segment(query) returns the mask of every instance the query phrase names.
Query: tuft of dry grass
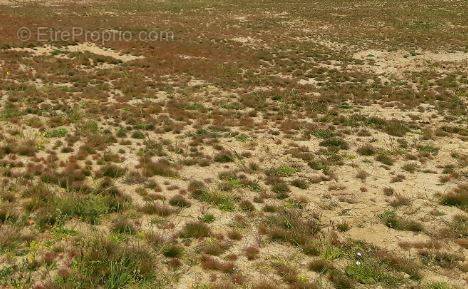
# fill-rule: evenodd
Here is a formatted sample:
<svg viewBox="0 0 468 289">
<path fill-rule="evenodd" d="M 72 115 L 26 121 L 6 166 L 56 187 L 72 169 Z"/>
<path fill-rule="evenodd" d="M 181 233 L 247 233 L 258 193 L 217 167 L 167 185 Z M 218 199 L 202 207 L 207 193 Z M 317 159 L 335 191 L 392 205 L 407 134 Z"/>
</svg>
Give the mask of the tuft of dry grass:
<svg viewBox="0 0 468 289">
<path fill-rule="evenodd" d="M 455 188 L 451 191 L 442 196 L 441 202 L 443 205 L 450 206 L 454 206 L 466 211 L 468 210 L 468 184 L 460 184 Z"/>
</svg>

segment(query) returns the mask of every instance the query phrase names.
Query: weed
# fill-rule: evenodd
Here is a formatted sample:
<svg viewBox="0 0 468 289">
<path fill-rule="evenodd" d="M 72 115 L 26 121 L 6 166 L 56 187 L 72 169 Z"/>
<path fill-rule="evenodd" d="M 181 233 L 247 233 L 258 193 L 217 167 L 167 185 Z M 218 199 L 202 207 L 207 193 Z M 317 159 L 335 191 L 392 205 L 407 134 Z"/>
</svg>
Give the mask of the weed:
<svg viewBox="0 0 468 289">
<path fill-rule="evenodd" d="M 347 150 L 349 147 L 348 143 L 342 139 L 340 138 L 331 138 L 323 140 L 319 144 L 320 146 L 331 147 L 333 148 Z"/>
<path fill-rule="evenodd" d="M 463 256 L 446 252 L 435 250 L 431 250 L 423 249 L 418 252 L 421 259 L 424 264 L 429 264 L 436 265 L 441 267 L 450 269 L 456 267 L 459 262 L 464 260 Z"/>
<path fill-rule="evenodd" d="M 231 262 L 223 262 L 211 256 L 203 255 L 201 259 L 201 265 L 203 269 L 221 271 L 225 273 L 233 273 L 235 267 L 233 263 Z"/>
<path fill-rule="evenodd" d="M 200 245 L 199 250 L 203 253 L 209 255 L 218 256 L 222 254 L 228 250 L 231 245 L 229 242 L 223 241 L 213 238 L 208 238 Z"/>
<path fill-rule="evenodd" d="M 170 244 L 168 245 L 163 247 L 163 248 L 162 252 L 165 257 L 172 258 L 180 258 L 183 254 L 184 250 L 181 246 L 174 244 Z"/>
<path fill-rule="evenodd" d="M 393 188 L 389 187 L 385 187 L 384 189 L 383 187 L 383 192 L 385 196 L 393 196 L 391 195 L 395 194 L 395 192 Z"/>
<path fill-rule="evenodd" d="M 247 200 L 244 200 L 239 203 L 239 205 L 240 209 L 247 212 L 251 212 L 256 210 L 255 206 L 251 202 Z"/>
<path fill-rule="evenodd" d="M 116 218 L 115 218 L 112 223 L 112 231 L 117 233 L 126 234 L 135 234 L 136 232 L 136 228 L 132 222 L 128 220 L 128 218 L 124 216 L 120 216 Z"/>
<path fill-rule="evenodd" d="M 242 233 L 240 231 L 233 229 L 235 230 L 230 230 L 228 233 L 228 237 L 232 240 L 241 240 L 243 237 Z"/>
<path fill-rule="evenodd" d="M 220 210 L 225 211 L 233 211 L 235 208 L 235 203 L 231 196 L 226 193 L 217 191 L 198 191 L 198 190 L 193 193 L 192 194 L 193 197 L 198 200 L 204 202 L 209 203 L 218 207 Z"/>
<path fill-rule="evenodd" d="M 391 206 L 396 208 L 397 207 L 403 206 L 407 206 L 411 204 L 411 202 L 409 198 L 401 195 L 399 194 L 394 194 L 394 198 L 390 203 Z"/>
<path fill-rule="evenodd" d="M 376 157 L 375 159 L 380 162 L 386 165 L 390 166 L 394 164 L 394 159 L 387 154 L 383 153 L 379 153 Z"/>
<path fill-rule="evenodd" d="M 297 246 L 303 246 L 307 244 L 310 239 L 317 234 L 320 229 L 319 225 L 316 219 L 312 218 L 303 218 L 298 210 L 282 210 L 267 218 L 265 224 L 262 228 L 270 237 L 273 241 L 282 241 L 290 243 Z"/>
<path fill-rule="evenodd" d="M 191 206 L 191 203 L 181 195 L 175 195 L 169 200 L 169 204 L 173 206 L 184 208 L 187 208 Z"/>
<path fill-rule="evenodd" d="M 186 224 L 185 225 L 179 235 L 183 238 L 201 238 L 208 237 L 211 235 L 211 231 L 209 227 L 204 223 L 198 222 L 190 222 Z"/>
<path fill-rule="evenodd" d="M 157 278 L 155 274 L 156 267 L 156 263 L 149 252 L 144 248 L 137 245 L 129 245 L 121 244 L 103 237 L 96 237 L 94 238 L 79 240 L 75 248 L 79 248 L 79 252 L 74 261 L 74 266 L 70 274 L 66 277 L 60 277 L 55 283 L 61 288 L 72 288 L 101 286 L 110 289 L 122 288 L 134 284 L 141 284 L 156 281 Z"/>
<path fill-rule="evenodd" d="M 306 189 L 310 186 L 309 185 L 306 180 L 300 179 L 296 179 L 292 181 L 291 180 L 291 185 L 292 185 L 298 188 L 306 190 L 304 189 Z"/>
<path fill-rule="evenodd" d="M 354 288 L 354 285 L 352 281 L 342 272 L 338 270 L 331 270 L 330 274 L 329 275 L 329 279 L 336 289 L 350 289 Z"/>
<path fill-rule="evenodd" d="M 449 206 L 453 206 L 458 207 L 466 211 L 468 210 L 468 184 L 463 184 L 459 185 L 451 191 L 442 196 L 441 203 L 444 205 Z"/>
<path fill-rule="evenodd" d="M 205 214 L 200 217 L 199 216 L 199 220 L 205 223 L 211 223 L 215 221 L 215 216 L 211 214 Z"/>
<path fill-rule="evenodd" d="M 397 215 L 394 211 L 387 211 L 380 215 L 380 217 L 383 222 L 387 227 L 392 228 L 398 230 L 403 230 L 408 231 L 419 232 L 423 230 L 423 226 L 419 222 L 402 218 L 398 216 Z"/>
<path fill-rule="evenodd" d="M 346 274 L 352 278 L 360 283 L 364 284 L 368 284 L 383 283 L 389 286 L 395 286 L 400 282 L 399 278 L 388 273 L 386 269 L 380 264 L 366 260 L 364 261 L 357 261 L 347 266 L 345 270 Z"/>
<path fill-rule="evenodd" d="M 214 160 L 215 162 L 224 163 L 232 162 L 234 161 L 234 157 L 233 156 L 230 152 L 224 151 L 225 152 L 220 152 L 214 156 Z"/>
<path fill-rule="evenodd" d="M 59 128 L 51 130 L 50 130 L 45 133 L 44 136 L 48 138 L 59 138 L 64 137 L 68 134 L 68 130 L 65 128 Z"/>
<path fill-rule="evenodd" d="M 112 164 L 102 167 L 98 174 L 99 176 L 103 176 L 113 178 L 118 178 L 122 176 L 126 173 L 126 169 L 120 167 Z"/>
<path fill-rule="evenodd" d="M 140 211 L 146 214 L 155 214 L 162 217 L 166 217 L 174 213 L 174 209 L 166 205 L 161 204 L 154 202 L 148 202 L 146 203 L 141 208 L 140 206 Z"/>
<path fill-rule="evenodd" d="M 251 260 L 256 259 L 258 254 L 259 254 L 260 250 L 255 246 L 249 246 L 244 249 L 245 256 L 246 256 L 248 260 Z"/>
<path fill-rule="evenodd" d="M 329 261 L 321 259 L 317 259 L 312 261 L 308 263 L 308 269 L 322 274 L 334 268 L 333 264 Z"/>
<path fill-rule="evenodd" d="M 156 162 L 154 162 L 149 158 L 141 158 L 140 161 L 140 165 L 139 165 L 142 170 L 142 172 L 143 176 L 147 177 L 151 177 L 156 175 L 166 177 L 177 177 L 178 173 L 174 170 L 174 167 L 169 161 L 162 159 Z"/>
<path fill-rule="evenodd" d="M 344 222 L 341 223 L 337 225 L 337 229 L 341 232 L 345 232 L 349 230 L 350 229 L 350 225 L 348 223 Z"/>
</svg>

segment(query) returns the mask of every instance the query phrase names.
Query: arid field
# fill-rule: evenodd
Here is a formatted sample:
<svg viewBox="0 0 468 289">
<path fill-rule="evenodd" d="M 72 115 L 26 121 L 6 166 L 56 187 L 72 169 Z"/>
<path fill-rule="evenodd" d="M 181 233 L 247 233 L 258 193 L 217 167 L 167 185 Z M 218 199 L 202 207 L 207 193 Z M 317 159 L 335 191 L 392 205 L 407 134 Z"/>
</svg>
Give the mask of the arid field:
<svg viewBox="0 0 468 289">
<path fill-rule="evenodd" d="M 468 8 L 467 0 L 352 0 L 41 0 L 0 0 L 0 288 L 51 289 L 232 289 L 335 289 L 364 288 L 464 289 L 468 287 Z"/>
</svg>

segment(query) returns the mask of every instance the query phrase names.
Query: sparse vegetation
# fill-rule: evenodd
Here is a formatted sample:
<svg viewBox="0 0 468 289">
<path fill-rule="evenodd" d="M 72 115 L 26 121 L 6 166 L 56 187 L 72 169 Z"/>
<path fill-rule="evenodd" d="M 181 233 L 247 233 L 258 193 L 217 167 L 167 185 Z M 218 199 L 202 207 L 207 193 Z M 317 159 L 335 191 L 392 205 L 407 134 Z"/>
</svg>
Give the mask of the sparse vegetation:
<svg viewBox="0 0 468 289">
<path fill-rule="evenodd" d="M 467 142 L 467 38 L 466 1 L 419 1 L 415 10 L 415 1 L 308 1 L 184 0 L 32 1 L 0 0 L 0 288 L 67 289 L 147 289 L 151 288 L 230 289 L 408 288 L 421 289 L 466 288 L 468 235 Z M 68 37 L 82 29 L 83 35 Z"/>
</svg>

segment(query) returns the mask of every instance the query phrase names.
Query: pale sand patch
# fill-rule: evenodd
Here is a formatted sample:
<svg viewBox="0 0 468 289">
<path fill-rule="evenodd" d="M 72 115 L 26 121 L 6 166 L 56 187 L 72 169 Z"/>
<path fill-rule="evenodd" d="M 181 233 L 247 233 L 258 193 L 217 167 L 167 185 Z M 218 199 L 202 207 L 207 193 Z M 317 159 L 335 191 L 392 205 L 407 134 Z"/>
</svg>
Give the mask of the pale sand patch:
<svg viewBox="0 0 468 289">
<path fill-rule="evenodd" d="M 454 65 L 461 64 L 468 64 L 468 53 L 462 52 L 426 52 L 418 52 L 413 55 L 406 51 L 399 50 L 397 51 L 384 51 L 371 49 L 360 51 L 354 54 L 352 58 L 368 62 L 360 67 L 364 70 L 369 71 L 379 75 L 385 74 L 394 76 L 398 78 L 402 78 L 405 72 L 416 72 L 425 70 L 432 64 L 439 64 L 436 69 L 444 71 L 445 67 L 440 67 L 440 63 L 446 63 Z"/>
<path fill-rule="evenodd" d="M 191 87 L 202 86 L 206 84 L 207 83 L 203 80 L 197 79 L 192 79 L 186 84 Z"/>
<path fill-rule="evenodd" d="M 398 245 L 399 242 L 408 241 L 428 241 L 431 239 L 425 235 L 406 231 L 396 231 L 389 228 L 382 224 L 373 224 L 372 226 L 360 228 L 358 227 L 353 227 L 346 233 L 351 239 L 363 241 L 372 244 L 376 246 L 381 247 L 392 250 L 398 250 L 400 249 Z"/>
<path fill-rule="evenodd" d="M 106 48 L 102 48 L 92 43 L 80 43 L 80 44 L 72 46 L 67 47 L 70 52 L 84 52 L 84 51 L 99 55 L 110 57 L 114 58 L 115 59 L 123 61 L 121 62 L 126 62 L 134 60 L 144 58 L 141 56 L 135 56 L 128 54 L 121 54 L 110 49 Z"/>
<path fill-rule="evenodd" d="M 13 48 L 10 50 L 28 52 L 36 56 L 47 56 L 51 55 L 54 51 L 58 50 L 66 52 L 87 52 L 99 55 L 113 58 L 121 61 L 126 62 L 144 58 L 141 56 L 136 56 L 129 54 L 123 54 L 115 51 L 109 48 L 103 48 L 91 43 L 80 43 L 76 45 L 72 45 L 61 47 L 57 47 L 49 45 L 35 47 L 33 48 Z"/>
<path fill-rule="evenodd" d="M 313 78 L 310 78 L 306 79 L 302 79 L 298 81 L 298 84 L 303 85 L 317 85 L 319 82 Z"/>
<path fill-rule="evenodd" d="M 238 16 L 234 16 L 233 19 L 238 21 L 240 22 L 244 22 L 248 21 L 246 16 L 242 15 Z"/>
<path fill-rule="evenodd" d="M 192 59 L 199 60 L 204 60 L 208 59 L 206 57 L 202 57 L 189 55 L 179 54 L 178 57 L 185 60 L 194 60 Z"/>
<path fill-rule="evenodd" d="M 246 37 L 240 36 L 239 37 L 235 37 L 230 39 L 232 41 L 242 44 L 251 48 L 257 48 L 261 47 L 268 48 L 268 47 L 261 39 L 257 39 L 249 36 Z"/>
</svg>

